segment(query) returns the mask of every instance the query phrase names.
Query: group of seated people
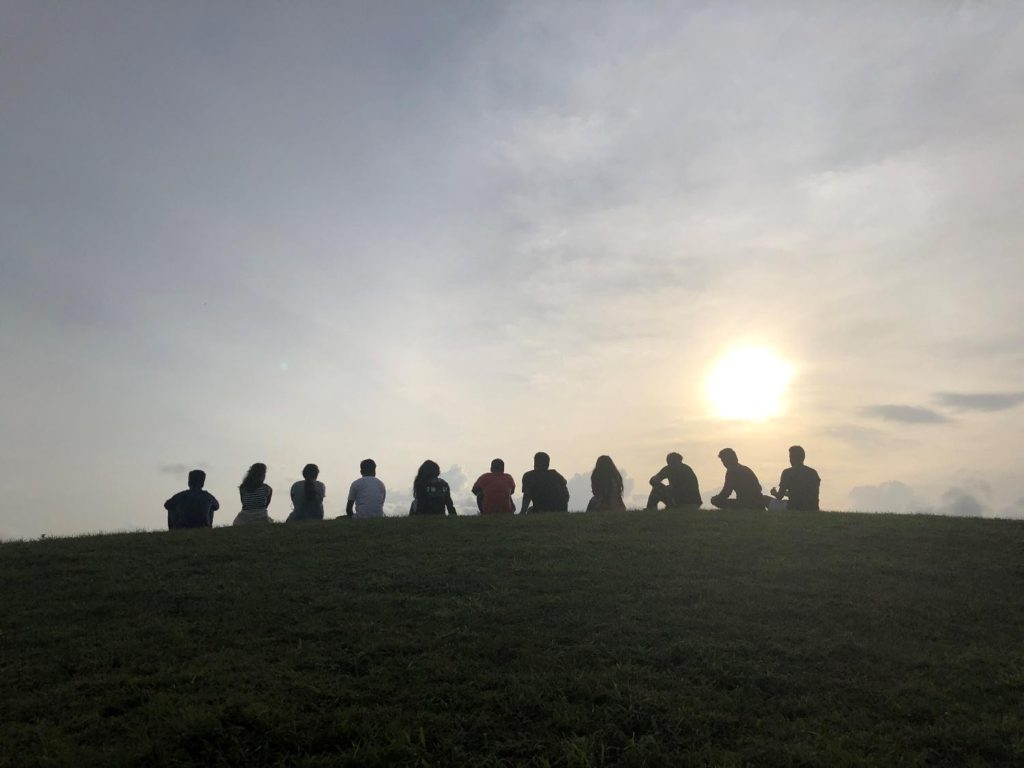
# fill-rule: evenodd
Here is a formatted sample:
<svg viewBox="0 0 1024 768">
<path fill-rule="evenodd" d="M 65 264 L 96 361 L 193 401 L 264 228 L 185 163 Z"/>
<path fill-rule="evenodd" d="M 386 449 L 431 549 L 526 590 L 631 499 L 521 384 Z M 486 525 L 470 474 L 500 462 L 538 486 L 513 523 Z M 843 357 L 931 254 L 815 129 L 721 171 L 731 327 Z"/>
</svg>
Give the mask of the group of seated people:
<svg viewBox="0 0 1024 768">
<path fill-rule="evenodd" d="M 782 472 L 779 484 L 766 496 L 753 470 L 739 463 L 735 450 L 725 447 L 717 455 L 726 469 L 723 490 L 708 500 L 717 508 L 728 509 L 818 511 L 820 479 L 816 471 L 805 464 L 805 451 L 800 445 L 789 448 L 790 467 Z M 666 465 L 651 478 L 647 508 L 698 509 L 703 503 L 696 474 L 675 451 L 666 457 Z M 539 451 L 534 457 L 534 468 L 522 475 L 522 514 L 568 511 L 570 496 L 566 479 L 550 466 L 549 454 Z M 188 488 L 165 501 L 169 529 L 211 527 L 219 504 L 215 497 L 203 489 L 206 473 L 197 469 L 188 473 Z M 414 480 L 410 515 L 457 515 L 449 484 L 441 476 L 440 466 L 430 459 L 422 463 Z M 492 460 L 489 472 L 482 474 L 471 487 L 481 515 L 515 514 L 516 483 L 500 459 Z M 376 476 L 376 464 L 371 458 L 360 462 L 360 477 L 350 485 L 345 512 L 348 517 L 367 518 L 383 516 L 387 488 Z M 241 507 L 233 522 L 234 526 L 272 522 L 268 511 L 274 491 L 266 482 L 266 464 L 253 463 L 239 487 Z M 623 478 L 612 459 L 606 455 L 599 456 L 591 475 L 591 495 L 586 512 L 625 511 Z M 286 521 L 324 520 L 325 485 L 318 480 L 319 467 L 308 463 L 302 470 L 303 479 L 294 483 L 289 491 L 293 508 Z"/>
</svg>

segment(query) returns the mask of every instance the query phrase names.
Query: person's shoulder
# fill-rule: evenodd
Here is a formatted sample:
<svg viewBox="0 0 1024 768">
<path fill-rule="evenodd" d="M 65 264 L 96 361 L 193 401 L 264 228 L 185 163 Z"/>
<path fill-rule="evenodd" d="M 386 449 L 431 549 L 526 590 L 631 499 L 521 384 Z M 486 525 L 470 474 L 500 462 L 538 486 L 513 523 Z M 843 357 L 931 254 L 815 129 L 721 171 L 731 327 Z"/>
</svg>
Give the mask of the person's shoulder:
<svg viewBox="0 0 1024 768">
<path fill-rule="evenodd" d="M 815 469 L 805 465 L 806 473 L 810 476 L 814 478 L 820 479 L 819 473 Z"/>
</svg>

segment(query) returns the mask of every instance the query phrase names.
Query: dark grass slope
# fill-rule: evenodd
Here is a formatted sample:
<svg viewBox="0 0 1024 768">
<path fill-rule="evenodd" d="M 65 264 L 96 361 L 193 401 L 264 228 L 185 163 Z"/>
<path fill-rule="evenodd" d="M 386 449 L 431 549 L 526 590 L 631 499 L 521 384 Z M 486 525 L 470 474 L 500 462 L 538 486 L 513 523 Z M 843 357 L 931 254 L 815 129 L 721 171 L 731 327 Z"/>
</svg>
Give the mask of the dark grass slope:
<svg viewBox="0 0 1024 768">
<path fill-rule="evenodd" d="M 629 765 L 820 766 L 1024 765 L 1024 522 L 840 514 L 638 513 L 616 515 L 340 521 L 295 526 L 91 537 L 0 545 L 0 765 L 25 766 Z"/>
</svg>

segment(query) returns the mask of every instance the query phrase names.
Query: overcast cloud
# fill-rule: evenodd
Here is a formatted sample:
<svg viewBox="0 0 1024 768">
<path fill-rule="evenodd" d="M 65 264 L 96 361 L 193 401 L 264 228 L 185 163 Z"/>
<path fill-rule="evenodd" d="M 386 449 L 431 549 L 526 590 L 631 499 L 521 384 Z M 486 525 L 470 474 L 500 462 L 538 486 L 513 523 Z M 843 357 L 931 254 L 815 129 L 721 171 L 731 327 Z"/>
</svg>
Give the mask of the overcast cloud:
<svg viewBox="0 0 1024 768">
<path fill-rule="evenodd" d="M 586 477 L 601 452 L 633 472 L 637 499 L 669 450 L 682 451 L 709 493 L 722 485 L 718 449 L 731 445 L 769 488 L 786 464 L 786 447 L 801 442 L 821 475 L 826 508 L 857 507 L 863 491 L 898 479 L 914 490 L 903 506 L 975 510 L 963 497 L 947 496 L 960 472 L 988 479 L 984 510 L 1011 510 L 1024 493 L 1018 465 L 1022 430 L 1024 221 L 1019 215 L 1024 183 L 1024 9 L 1013 3 L 610 3 L 136 4 L 43 4 L 20 0 L 0 5 L 0 388 L 0 537 L 162 526 L 162 501 L 183 486 L 186 468 L 203 465 L 229 519 L 236 487 L 249 463 L 263 460 L 280 490 L 316 461 L 329 488 L 328 515 L 340 513 L 360 459 L 372 455 L 398 509 L 420 462 L 429 457 L 474 479 L 498 455 L 518 479 L 542 449 L 566 477 Z M 783 416 L 764 422 L 725 422 L 711 416 L 703 385 L 710 367 L 724 351 L 747 343 L 773 347 L 794 365 Z"/>
</svg>

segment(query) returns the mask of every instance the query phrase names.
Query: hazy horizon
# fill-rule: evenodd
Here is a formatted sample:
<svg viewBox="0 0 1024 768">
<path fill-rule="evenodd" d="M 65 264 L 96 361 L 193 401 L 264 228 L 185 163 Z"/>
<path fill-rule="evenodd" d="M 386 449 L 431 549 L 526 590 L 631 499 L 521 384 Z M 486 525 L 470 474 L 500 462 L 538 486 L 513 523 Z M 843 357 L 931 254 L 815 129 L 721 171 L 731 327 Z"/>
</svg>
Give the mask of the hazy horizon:
<svg viewBox="0 0 1024 768">
<path fill-rule="evenodd" d="M 396 509 L 407 503 L 417 465 L 434 458 L 461 493 L 499 455 L 518 482 L 539 449 L 581 490 L 598 454 L 610 454 L 632 483 L 631 502 L 640 503 L 668 451 L 679 451 L 697 472 L 705 502 L 722 484 L 718 450 L 730 445 L 770 489 L 797 443 L 822 477 L 822 509 L 1024 517 L 1024 482 L 1018 459 L 1024 426 L 1024 222 L 1018 213 L 1024 196 L 1024 6 L 974 3 L 499 3 L 288 5 L 274 3 L 45 5 L 18 0 L 0 6 L 0 334 L 4 363 L 0 411 L 0 538 L 166 526 L 163 501 L 184 486 L 187 469 L 205 468 L 224 524 L 236 513 L 236 487 L 251 462 L 268 463 L 275 519 L 288 515 L 287 488 L 314 461 L 328 487 L 327 515 L 339 515 L 361 458 L 373 457 Z M 711 374 L 729 353 L 753 349 L 779 368 L 723 383 Z M 754 379 L 753 393 L 728 390 Z M 750 401 L 772 390 L 779 402 Z"/>
</svg>

